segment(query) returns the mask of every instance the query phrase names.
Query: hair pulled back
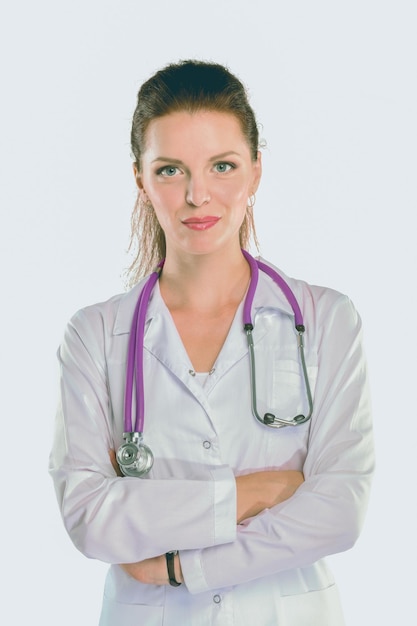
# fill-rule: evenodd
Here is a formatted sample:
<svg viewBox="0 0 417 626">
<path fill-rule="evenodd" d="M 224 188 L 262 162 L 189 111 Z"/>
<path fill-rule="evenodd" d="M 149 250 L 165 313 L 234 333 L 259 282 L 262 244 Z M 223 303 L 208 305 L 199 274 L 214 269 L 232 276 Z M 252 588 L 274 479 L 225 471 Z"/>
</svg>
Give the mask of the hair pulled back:
<svg viewBox="0 0 417 626">
<path fill-rule="evenodd" d="M 141 158 L 146 148 L 146 133 L 149 125 L 153 120 L 174 112 L 183 111 L 193 113 L 203 110 L 226 112 L 236 116 L 250 148 L 252 159 L 256 161 L 259 145 L 258 128 L 254 112 L 250 105 L 245 87 L 240 80 L 221 64 L 192 60 L 187 60 L 171 64 L 158 71 L 143 84 L 138 92 L 136 108 L 133 115 L 131 134 L 131 149 L 137 169 L 141 172 Z M 166 253 L 165 235 L 151 206 L 144 206 L 139 196 L 132 213 L 130 249 L 136 247 L 136 255 L 128 273 L 128 282 L 130 286 L 134 285 L 140 277 L 151 271 Z M 253 221 L 252 206 L 250 202 L 240 230 L 240 242 L 242 249 L 247 247 L 252 236 L 257 246 L 256 234 Z"/>
</svg>

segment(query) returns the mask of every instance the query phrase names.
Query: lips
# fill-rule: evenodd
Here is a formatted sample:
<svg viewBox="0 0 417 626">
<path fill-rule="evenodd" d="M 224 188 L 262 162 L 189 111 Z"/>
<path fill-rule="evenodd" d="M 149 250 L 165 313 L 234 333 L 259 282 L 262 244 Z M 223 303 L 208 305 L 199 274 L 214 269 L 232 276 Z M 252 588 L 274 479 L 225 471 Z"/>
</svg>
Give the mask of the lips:
<svg viewBox="0 0 417 626">
<path fill-rule="evenodd" d="M 220 219 L 221 218 L 216 216 L 212 216 L 196 217 L 195 216 L 186 219 L 181 222 L 187 227 L 194 230 L 205 230 L 215 226 Z"/>
</svg>

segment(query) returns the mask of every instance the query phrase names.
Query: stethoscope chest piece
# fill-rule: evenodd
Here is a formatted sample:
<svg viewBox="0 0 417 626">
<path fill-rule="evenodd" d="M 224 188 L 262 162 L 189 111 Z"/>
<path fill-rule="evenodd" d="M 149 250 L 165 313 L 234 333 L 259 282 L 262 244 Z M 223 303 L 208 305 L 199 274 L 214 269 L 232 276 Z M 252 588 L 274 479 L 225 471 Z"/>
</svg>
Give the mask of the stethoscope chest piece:
<svg viewBox="0 0 417 626">
<path fill-rule="evenodd" d="M 123 437 L 125 442 L 119 448 L 117 452 L 117 460 L 122 473 L 126 476 L 137 477 L 141 477 L 147 474 L 153 466 L 154 459 L 153 454 L 149 447 L 142 442 L 142 434 L 138 432 L 124 432 Z"/>
</svg>

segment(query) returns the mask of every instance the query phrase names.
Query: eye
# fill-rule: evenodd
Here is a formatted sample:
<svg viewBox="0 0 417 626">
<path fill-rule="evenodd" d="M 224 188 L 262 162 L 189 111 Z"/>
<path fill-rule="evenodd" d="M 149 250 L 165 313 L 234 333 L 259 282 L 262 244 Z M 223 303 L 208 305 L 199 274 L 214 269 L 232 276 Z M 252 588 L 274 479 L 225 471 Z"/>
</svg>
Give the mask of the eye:
<svg viewBox="0 0 417 626">
<path fill-rule="evenodd" d="M 157 170 L 157 175 L 168 177 L 172 177 L 176 175 L 179 171 L 179 168 L 175 166 L 169 165 L 167 165 L 162 167 Z"/>
<path fill-rule="evenodd" d="M 235 169 L 235 165 L 231 163 L 225 162 L 220 162 L 215 164 L 214 168 L 216 172 L 221 173 L 225 173 L 231 170 L 231 169 Z"/>
</svg>

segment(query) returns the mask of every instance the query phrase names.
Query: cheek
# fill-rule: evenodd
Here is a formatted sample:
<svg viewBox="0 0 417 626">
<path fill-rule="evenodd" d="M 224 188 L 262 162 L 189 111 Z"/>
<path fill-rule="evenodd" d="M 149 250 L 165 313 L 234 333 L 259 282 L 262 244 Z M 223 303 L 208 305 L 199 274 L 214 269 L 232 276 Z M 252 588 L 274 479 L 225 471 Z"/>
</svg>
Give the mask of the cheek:
<svg viewBox="0 0 417 626">
<path fill-rule="evenodd" d="M 183 195 L 179 187 L 175 185 L 167 184 L 168 185 L 153 186 L 149 186 L 148 197 L 155 209 L 159 208 L 163 210 L 169 210 L 176 207 L 176 205 L 180 202 Z"/>
<path fill-rule="evenodd" d="M 237 181 L 232 184 L 225 187 L 222 191 L 222 198 L 227 205 L 238 208 L 244 207 L 246 209 L 249 194 L 248 190 L 248 186 L 244 183 Z"/>
</svg>

